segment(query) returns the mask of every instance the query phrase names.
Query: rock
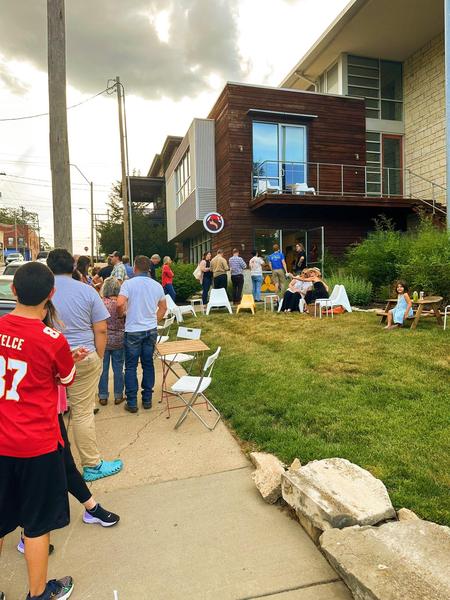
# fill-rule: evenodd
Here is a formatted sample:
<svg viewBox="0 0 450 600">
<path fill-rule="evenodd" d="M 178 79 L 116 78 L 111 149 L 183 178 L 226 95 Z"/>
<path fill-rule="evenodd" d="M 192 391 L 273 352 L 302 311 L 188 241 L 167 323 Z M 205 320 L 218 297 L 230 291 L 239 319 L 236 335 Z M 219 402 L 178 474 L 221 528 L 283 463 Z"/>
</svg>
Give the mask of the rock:
<svg viewBox="0 0 450 600">
<path fill-rule="evenodd" d="M 408 521 L 419 520 L 419 518 L 414 512 L 409 509 L 405 508 L 401 508 L 397 513 L 398 520 L 401 521 Z"/>
<path fill-rule="evenodd" d="M 275 503 L 281 496 L 281 477 L 284 472 L 284 466 L 278 458 L 273 455 L 265 453 L 253 452 L 250 455 L 252 462 L 257 468 L 252 475 L 256 485 L 264 500 L 271 504 Z"/>
<path fill-rule="evenodd" d="M 298 471 L 301 467 L 302 466 L 300 460 L 297 458 L 295 458 L 291 464 L 289 468 L 289 470 L 294 471 Z"/>
<path fill-rule="evenodd" d="M 298 514 L 302 514 L 311 521 L 313 526 L 323 531 L 332 528 L 341 528 L 357 525 L 374 525 L 382 521 L 397 517 L 384 484 L 362 468 L 344 459 L 333 458 L 310 462 L 295 472 L 289 471 L 282 475 L 282 493 L 284 500 L 294 508 Z"/>
<path fill-rule="evenodd" d="M 450 528 L 417 519 L 406 522 L 393 522 L 384 524 L 379 527 L 353 527 L 340 530 L 336 529 L 324 531 L 320 539 L 321 547 L 329 561 L 342 577 L 357 600 L 446 600 L 450 598 Z"/>
<path fill-rule="evenodd" d="M 308 519 L 300 512 L 296 512 L 299 521 L 302 527 L 308 535 L 313 541 L 317 545 L 319 545 L 320 536 L 322 535 L 323 531 L 314 526 L 309 519 Z"/>
</svg>

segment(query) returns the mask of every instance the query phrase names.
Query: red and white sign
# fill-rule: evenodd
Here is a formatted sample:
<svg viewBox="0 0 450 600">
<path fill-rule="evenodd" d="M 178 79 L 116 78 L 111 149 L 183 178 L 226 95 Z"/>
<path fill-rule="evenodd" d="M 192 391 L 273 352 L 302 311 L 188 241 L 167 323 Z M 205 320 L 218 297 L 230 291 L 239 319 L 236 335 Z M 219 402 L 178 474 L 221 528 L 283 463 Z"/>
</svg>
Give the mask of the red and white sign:
<svg viewBox="0 0 450 600">
<path fill-rule="evenodd" d="M 224 227 L 224 221 L 223 216 L 216 212 L 211 212 L 206 215 L 203 219 L 203 223 L 205 230 L 212 234 L 218 233 L 222 231 Z"/>
</svg>

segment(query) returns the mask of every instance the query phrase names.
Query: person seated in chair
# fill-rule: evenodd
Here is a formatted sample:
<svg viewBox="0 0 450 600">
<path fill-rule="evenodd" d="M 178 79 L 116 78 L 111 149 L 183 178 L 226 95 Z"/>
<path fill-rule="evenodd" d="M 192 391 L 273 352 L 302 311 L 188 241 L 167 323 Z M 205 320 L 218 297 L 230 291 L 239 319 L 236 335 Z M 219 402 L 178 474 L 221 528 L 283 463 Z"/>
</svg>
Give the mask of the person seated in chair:
<svg viewBox="0 0 450 600">
<path fill-rule="evenodd" d="M 300 311 L 300 300 L 305 297 L 308 291 L 312 289 L 313 285 L 310 281 L 307 280 L 308 272 L 305 268 L 299 276 L 293 277 L 283 297 L 281 311 L 287 312 Z"/>
<path fill-rule="evenodd" d="M 307 305 L 314 305 L 317 299 L 329 299 L 329 289 L 327 284 L 323 281 L 322 276 L 320 269 L 315 267 L 309 269 L 305 281 L 312 282 L 313 286 L 312 289 L 307 292 L 305 296 L 305 301 Z"/>
</svg>

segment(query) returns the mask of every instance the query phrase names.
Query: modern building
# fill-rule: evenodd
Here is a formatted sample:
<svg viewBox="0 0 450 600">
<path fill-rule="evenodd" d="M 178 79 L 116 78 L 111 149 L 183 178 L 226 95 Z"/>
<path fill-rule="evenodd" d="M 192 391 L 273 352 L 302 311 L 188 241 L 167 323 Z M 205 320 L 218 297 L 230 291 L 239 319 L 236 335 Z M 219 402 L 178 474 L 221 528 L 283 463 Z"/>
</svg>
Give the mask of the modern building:
<svg viewBox="0 0 450 600">
<path fill-rule="evenodd" d="M 178 243 L 184 260 L 197 262 L 205 249 L 222 247 L 228 255 L 236 246 L 247 259 L 254 248 L 267 255 L 276 241 L 289 258 L 297 241 L 305 243 L 308 264 L 322 262 L 325 249 L 337 255 L 370 232 L 380 214 L 390 218 L 404 231 L 415 218 L 418 206 L 441 215 L 445 215 L 445 112 L 444 91 L 443 0 L 353 0 L 344 11 L 277 88 L 228 83 L 206 119 L 195 119 L 160 176 L 165 182 L 168 238 Z M 210 236 L 203 230 L 202 219 L 210 211 L 218 211 L 226 223 L 221 233 Z"/>
</svg>

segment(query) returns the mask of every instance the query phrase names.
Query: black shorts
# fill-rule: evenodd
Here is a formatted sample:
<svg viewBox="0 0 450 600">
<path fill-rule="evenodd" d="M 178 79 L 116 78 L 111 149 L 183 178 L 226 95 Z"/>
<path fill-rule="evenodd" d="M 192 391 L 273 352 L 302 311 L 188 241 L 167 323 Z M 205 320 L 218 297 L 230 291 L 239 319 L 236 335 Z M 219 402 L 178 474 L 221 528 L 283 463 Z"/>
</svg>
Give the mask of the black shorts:
<svg viewBox="0 0 450 600">
<path fill-rule="evenodd" d="M 70 519 L 67 485 L 63 453 L 63 448 L 59 447 L 56 451 L 33 458 L 20 458 L 0 456 L 0 539 L 20 526 L 24 528 L 25 536 L 32 538 L 41 536 L 53 530 L 68 526 Z"/>
</svg>

